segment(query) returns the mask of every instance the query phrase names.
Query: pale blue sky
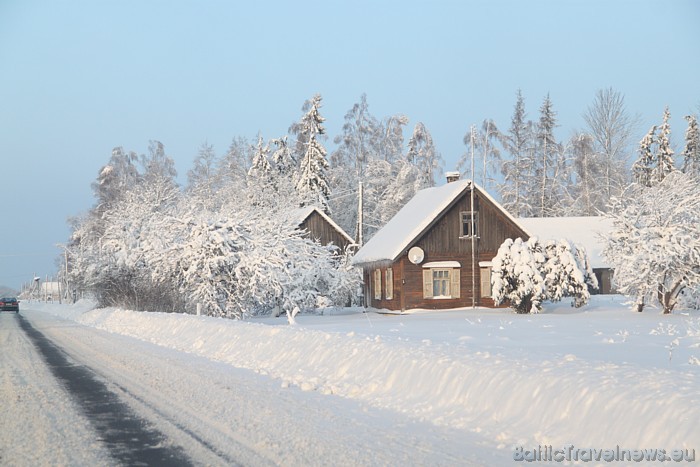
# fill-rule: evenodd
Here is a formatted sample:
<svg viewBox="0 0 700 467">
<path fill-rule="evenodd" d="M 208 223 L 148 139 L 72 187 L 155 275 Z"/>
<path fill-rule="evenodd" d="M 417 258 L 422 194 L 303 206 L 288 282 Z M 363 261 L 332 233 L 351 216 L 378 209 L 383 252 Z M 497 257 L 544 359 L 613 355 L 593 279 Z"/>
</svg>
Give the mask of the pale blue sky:
<svg viewBox="0 0 700 467">
<path fill-rule="evenodd" d="M 273 138 L 286 134 L 289 125 L 300 117 L 302 103 L 316 92 L 322 94 L 330 141 L 340 130 L 345 112 L 366 92 L 371 113 L 379 118 L 398 113 L 426 124 L 450 170 L 465 150 L 462 139 L 469 127 L 488 117 L 507 128 L 518 88 L 522 89 L 529 117 L 536 120 L 543 97 L 549 93 L 559 120 L 558 136 L 563 139 L 583 125 L 581 115 L 593 100 L 595 90 L 610 86 L 625 95 L 629 112 L 641 115 L 637 140 L 661 118 L 665 106 L 669 104 L 674 142 L 680 150 L 686 122 L 681 117 L 700 108 L 700 1 L 589 1 L 311 1 L 279 2 L 100 0 L 0 0 L 0 166 L 3 220 L 0 230 L 0 284 L 18 287 L 35 273 L 42 276 L 55 272 L 56 244 L 65 242 L 69 233 L 65 218 L 85 212 L 93 203 L 90 185 L 116 145 L 145 154 L 150 139 L 163 141 L 183 180 L 202 142 L 209 141 L 221 155 L 236 136 Z"/>
</svg>

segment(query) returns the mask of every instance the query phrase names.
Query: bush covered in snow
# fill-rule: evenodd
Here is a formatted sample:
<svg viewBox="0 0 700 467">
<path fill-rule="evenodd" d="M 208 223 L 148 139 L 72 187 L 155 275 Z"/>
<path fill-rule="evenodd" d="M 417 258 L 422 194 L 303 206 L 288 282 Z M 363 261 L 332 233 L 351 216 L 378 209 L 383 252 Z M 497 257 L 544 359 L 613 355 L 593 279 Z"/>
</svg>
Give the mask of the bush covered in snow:
<svg viewBox="0 0 700 467">
<path fill-rule="evenodd" d="M 525 242 L 520 238 L 506 240 L 499 249 L 492 266 L 492 296 L 497 305 L 507 300 L 517 313 L 539 313 L 542 309 L 542 301 L 559 301 L 565 297 L 573 297 L 572 306 L 579 307 L 587 303 L 590 297 L 589 288 L 597 289 L 597 281 L 590 267 L 585 250 L 581 247 L 573 245 L 568 240 L 548 241 L 543 246 L 535 236 Z"/>
</svg>

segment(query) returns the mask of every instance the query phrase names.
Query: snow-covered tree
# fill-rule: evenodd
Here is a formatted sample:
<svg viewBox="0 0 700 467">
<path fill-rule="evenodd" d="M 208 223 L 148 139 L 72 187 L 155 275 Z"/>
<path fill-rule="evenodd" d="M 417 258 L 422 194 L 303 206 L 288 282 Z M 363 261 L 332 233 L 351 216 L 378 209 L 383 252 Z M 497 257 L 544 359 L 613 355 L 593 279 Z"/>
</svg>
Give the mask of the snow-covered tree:
<svg viewBox="0 0 700 467">
<path fill-rule="evenodd" d="M 508 239 L 501 245 L 492 263 L 492 296 L 496 305 L 508 300 L 512 308 L 518 313 L 538 313 L 542 310 L 541 305 L 546 298 L 546 292 L 545 279 L 541 272 L 546 259 L 537 238 L 533 237 L 525 243 L 520 237 L 514 240 Z"/>
<path fill-rule="evenodd" d="M 561 187 L 566 184 L 562 181 L 568 180 L 568 168 L 564 160 L 564 153 L 561 146 L 556 140 L 553 131 L 558 126 L 556 122 L 556 115 L 549 97 L 547 94 L 540 109 L 540 118 L 537 125 L 535 138 L 536 142 L 535 156 L 532 161 L 533 184 L 529 185 L 528 195 L 529 203 L 533 208 L 533 216 L 544 217 L 555 215 L 561 210 L 560 204 L 565 190 Z"/>
<path fill-rule="evenodd" d="M 421 121 L 415 125 L 413 133 L 408 144 L 407 160 L 418 167 L 426 185 L 431 186 L 435 186 L 435 176 L 441 172 L 443 163 L 441 155 L 437 151 L 435 147 L 430 133 Z"/>
<path fill-rule="evenodd" d="M 140 177 L 137 166 L 138 156 L 135 152 L 125 152 L 122 147 L 117 147 L 112 150 L 112 154 L 109 161 L 100 171 L 97 180 L 91 185 L 97 201 L 96 209 L 100 211 L 108 209 L 111 204 L 117 202 L 123 194 L 140 181 Z"/>
<path fill-rule="evenodd" d="M 215 204 L 215 194 L 218 190 L 217 177 L 216 178 L 217 157 L 213 146 L 205 142 L 201 146 L 192 168 L 187 174 L 188 180 L 186 188 L 187 194 L 198 200 L 206 208 L 214 208 Z"/>
<path fill-rule="evenodd" d="M 684 118 L 688 121 L 688 127 L 685 133 L 685 147 L 683 153 L 684 159 L 683 172 L 700 178 L 700 132 L 698 129 L 698 123 L 696 115 L 689 115 Z"/>
<path fill-rule="evenodd" d="M 659 183 L 670 173 L 675 169 L 674 158 L 673 160 L 674 152 L 670 145 L 670 126 L 669 122 L 670 116 L 669 108 L 667 106 L 664 112 L 662 125 L 659 128 L 659 133 L 657 139 L 658 146 L 657 147 L 656 162 L 652 176 L 654 183 Z"/>
<path fill-rule="evenodd" d="M 600 199 L 596 200 L 595 209 L 603 211 L 607 202 L 611 197 L 619 194 L 627 184 L 627 171 L 628 149 L 638 118 L 628 116 L 623 95 L 611 88 L 597 90 L 593 103 L 583 115 L 586 125 L 587 132 L 593 139 L 593 146 L 596 156 L 599 174 L 598 189 L 601 193 Z"/>
<path fill-rule="evenodd" d="M 656 143 L 656 126 L 652 126 L 648 133 L 642 139 L 639 144 L 638 154 L 638 158 L 632 166 L 633 181 L 642 186 L 651 187 L 653 183 L 653 175 L 655 159 L 654 150 Z"/>
<path fill-rule="evenodd" d="M 573 297 L 572 306 L 579 308 L 589 302 L 590 296 L 589 289 L 598 289 L 597 279 L 590 266 L 586 252 L 582 246 L 573 244 L 564 238 L 557 241 L 551 240 L 547 241 L 544 246 L 544 253 L 546 260 L 543 266 L 543 273 L 545 281 L 546 296 L 549 301 L 559 301 L 565 297 Z"/>
<path fill-rule="evenodd" d="M 327 151 L 318 138 L 326 134 L 322 123 L 326 120 L 320 114 L 322 97 L 318 94 L 313 96 L 311 100 L 307 101 L 301 109 L 305 112 L 298 123 L 293 124 L 290 128 L 290 133 L 297 136 L 296 150 L 299 155 L 300 166 L 295 183 L 297 192 L 303 205 L 315 205 L 329 213 L 329 205 L 330 187 L 328 183 L 328 174 L 329 164 L 327 160 Z"/>
<path fill-rule="evenodd" d="M 376 134 L 379 130 L 379 123 L 369 112 L 366 93 L 361 95 L 360 102 L 355 104 L 346 114 L 342 134 L 335 137 L 334 141 L 338 146 L 331 156 L 331 162 L 336 166 L 353 167 L 356 176 L 361 178 L 367 163 L 377 155 L 378 151 Z"/>
<path fill-rule="evenodd" d="M 571 156 L 576 182 L 572 189 L 573 204 L 571 209 L 576 215 L 591 216 L 597 215 L 598 211 L 606 206 L 605 189 L 601 186 L 605 183 L 604 166 L 601 162 L 602 155 L 594 150 L 594 139 L 590 134 L 578 133 L 572 137 L 568 146 Z"/>
<path fill-rule="evenodd" d="M 523 95 L 518 89 L 516 102 L 511 120 L 511 125 L 507 133 L 502 135 L 502 143 L 509 158 L 504 158 L 501 168 L 501 172 L 503 176 L 503 182 L 499 187 L 499 192 L 501 196 L 503 206 L 517 217 L 526 217 L 532 215 L 532 209 L 527 196 L 527 187 L 534 183 L 532 169 L 533 150 L 532 137 L 532 123 L 526 120 L 526 115 Z"/>
<path fill-rule="evenodd" d="M 393 163 L 402 158 L 404 145 L 404 138 L 403 131 L 409 120 L 406 116 L 398 114 L 383 119 L 376 135 L 378 142 L 373 145 L 377 151 L 377 158 L 388 162 Z"/>
<path fill-rule="evenodd" d="M 326 156 L 326 150 L 316 139 L 314 134 L 309 140 L 307 150 L 301 160 L 296 186 L 297 191 L 301 200 L 304 205 L 313 205 L 317 206 L 323 210 L 329 213 L 329 203 L 330 189 L 327 179 L 327 173 L 329 166 Z"/>
<path fill-rule="evenodd" d="M 297 206 L 300 204 L 296 190 L 296 182 L 298 165 L 287 142 L 287 136 L 272 140 L 271 143 L 274 147 L 271 164 L 272 166 L 271 183 L 274 188 L 276 202 L 283 202 L 291 206 Z"/>
<path fill-rule="evenodd" d="M 320 115 L 320 111 L 322 100 L 321 94 L 316 94 L 310 99 L 306 101 L 302 107 L 303 114 L 300 120 L 292 124 L 289 129 L 289 133 L 297 138 L 294 149 L 295 160 L 300 160 L 307 151 L 311 138 L 314 137 L 318 139 L 323 137 L 327 131 L 323 125 L 325 118 Z"/>
<path fill-rule="evenodd" d="M 677 170 L 670 173 L 659 183 L 650 187 L 634 183 L 618 198 L 613 198 L 607 216 L 613 220 L 614 227 L 607 237 L 607 244 L 603 253 L 614 270 L 614 281 L 618 290 L 634 300 L 637 310 L 641 312 L 644 305 L 657 300 L 665 314 L 671 313 L 676 305 L 680 292 L 689 287 L 697 287 L 700 283 L 700 188 L 698 180 Z"/>
<path fill-rule="evenodd" d="M 485 119 L 482 124 L 480 129 L 473 128 L 464 135 L 463 142 L 467 147 L 467 151 L 458 162 L 456 167 L 458 171 L 470 170 L 471 162 L 471 155 L 473 150 L 475 161 L 475 177 L 478 183 L 488 191 L 491 185 L 495 183 L 494 173 L 499 168 L 501 157 L 500 151 L 496 143 L 502 137 L 494 121 L 490 119 Z"/>
<path fill-rule="evenodd" d="M 597 280 L 590 266 L 585 249 L 564 239 L 547 241 L 543 244 L 535 237 L 531 237 L 528 241 L 505 239 L 493 261 L 492 278 L 492 295 L 497 305 L 508 299 L 512 308 L 518 313 L 539 313 L 542 309 L 542 301 L 559 301 L 565 297 L 573 297 L 572 306 L 577 307 L 585 305 L 590 297 L 589 289 L 598 289 Z"/>
</svg>

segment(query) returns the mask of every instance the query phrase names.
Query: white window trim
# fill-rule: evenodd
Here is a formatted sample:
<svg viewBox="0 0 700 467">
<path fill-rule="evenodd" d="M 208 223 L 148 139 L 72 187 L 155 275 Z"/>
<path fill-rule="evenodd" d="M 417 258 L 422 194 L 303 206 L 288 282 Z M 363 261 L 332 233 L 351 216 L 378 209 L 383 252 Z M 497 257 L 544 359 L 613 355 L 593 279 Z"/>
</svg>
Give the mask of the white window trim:
<svg viewBox="0 0 700 467">
<path fill-rule="evenodd" d="M 442 269 L 448 269 L 461 268 L 461 264 L 457 261 L 436 261 L 434 262 L 429 262 L 422 265 L 423 268 L 433 269 L 437 268 Z"/>
</svg>

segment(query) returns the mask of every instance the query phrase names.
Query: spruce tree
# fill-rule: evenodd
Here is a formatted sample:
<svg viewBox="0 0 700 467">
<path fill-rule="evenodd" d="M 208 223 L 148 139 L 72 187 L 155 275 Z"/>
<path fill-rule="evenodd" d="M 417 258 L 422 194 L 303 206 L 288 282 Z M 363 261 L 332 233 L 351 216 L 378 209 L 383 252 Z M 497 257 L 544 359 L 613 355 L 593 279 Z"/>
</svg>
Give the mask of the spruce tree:
<svg viewBox="0 0 700 467">
<path fill-rule="evenodd" d="M 683 172 L 696 177 L 700 176 L 700 134 L 698 127 L 697 117 L 693 115 L 689 115 L 684 118 L 688 121 L 688 127 L 685 134 L 685 147 L 683 153 L 684 158 Z"/>
<path fill-rule="evenodd" d="M 658 184 L 670 173 L 674 170 L 674 152 L 670 146 L 670 135 L 671 131 L 669 122 L 670 116 L 669 108 L 666 106 L 663 117 L 663 122 L 659 129 L 659 134 L 657 140 L 658 144 L 656 158 L 656 166 L 653 174 L 654 184 Z"/>
<path fill-rule="evenodd" d="M 640 142 L 638 151 L 639 156 L 632 166 L 632 171 L 633 181 L 638 184 L 643 186 L 650 187 L 653 185 L 653 179 L 652 175 L 654 167 L 654 147 L 656 144 L 656 140 L 655 135 L 657 127 L 656 126 L 652 126 L 648 133 L 647 133 Z"/>
</svg>

